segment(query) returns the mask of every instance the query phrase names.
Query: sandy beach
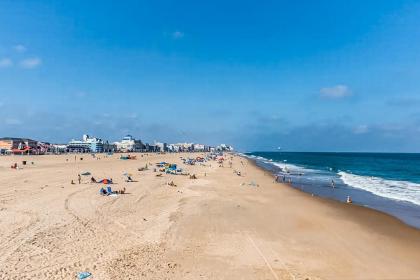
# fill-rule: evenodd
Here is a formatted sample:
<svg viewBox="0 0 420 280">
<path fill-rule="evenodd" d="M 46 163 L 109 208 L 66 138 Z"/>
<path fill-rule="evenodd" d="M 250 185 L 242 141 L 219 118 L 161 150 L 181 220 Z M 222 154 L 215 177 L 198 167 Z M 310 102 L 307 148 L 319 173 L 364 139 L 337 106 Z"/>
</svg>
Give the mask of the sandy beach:
<svg viewBox="0 0 420 280">
<path fill-rule="evenodd" d="M 93 274 L 89 279 L 420 279 L 420 231 L 404 224 L 391 216 L 362 207 L 335 202 L 315 197 L 274 181 L 273 176 L 257 167 L 249 160 L 234 155 L 232 169 L 226 162 L 222 168 L 215 160 L 192 166 L 182 164 L 180 157 L 198 156 L 202 154 L 137 154 L 137 160 L 120 160 L 118 155 L 96 159 L 88 155 L 72 155 L 48 156 L 0 156 L 0 279 L 75 279 L 78 272 L 87 271 Z M 103 196 L 99 195 L 100 184 L 90 183 L 90 176 L 83 176 L 79 185 L 77 174 L 88 171 L 97 179 L 114 178 L 113 190 L 126 188 L 126 193 L 116 196 Z M 158 178 L 153 170 L 154 164 L 161 161 L 176 163 L 186 171 L 196 175 L 198 179 L 191 179 L 187 176 L 164 174 Z M 132 174 L 135 182 L 124 182 L 124 172 Z M 9 168 L 16 161 L 23 169 L 16 170 Z M 150 169 L 143 171 L 137 170 L 147 164 Z M 232 170 L 239 170 L 243 176 L 237 176 Z M 23 159 L 29 162 L 25 167 L 20 164 Z M 173 181 L 176 187 L 166 184 Z"/>
</svg>

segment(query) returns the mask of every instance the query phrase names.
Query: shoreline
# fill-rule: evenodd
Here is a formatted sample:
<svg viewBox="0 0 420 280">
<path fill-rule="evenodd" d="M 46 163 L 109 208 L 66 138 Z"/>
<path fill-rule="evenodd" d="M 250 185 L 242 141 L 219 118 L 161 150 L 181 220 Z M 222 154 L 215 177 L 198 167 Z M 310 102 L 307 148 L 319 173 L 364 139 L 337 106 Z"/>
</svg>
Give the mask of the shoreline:
<svg viewBox="0 0 420 280">
<path fill-rule="evenodd" d="M 402 222 L 404 224 L 413 228 L 420 230 L 420 221 L 417 217 L 417 209 L 420 209 L 418 205 L 408 205 L 403 202 L 395 201 L 386 197 L 379 196 L 363 189 L 351 189 L 353 188 L 342 183 L 345 187 L 341 189 L 335 189 L 340 192 L 335 194 L 331 193 L 329 194 L 324 191 L 320 191 L 319 186 L 321 186 L 314 181 L 308 183 L 308 179 L 300 186 L 299 183 L 295 183 L 290 184 L 282 182 L 290 187 L 305 193 L 331 201 L 347 204 L 344 199 L 345 197 L 339 199 L 338 194 L 347 195 L 355 194 L 360 200 L 353 200 L 351 204 L 383 213 L 395 218 Z M 241 155 L 245 158 L 253 162 L 256 167 L 268 172 L 274 176 L 276 175 L 276 170 L 270 170 L 270 166 L 266 167 L 264 163 L 258 163 L 258 159 L 250 158 L 245 155 Z M 405 212 L 398 208 L 402 206 Z M 342 191 L 347 189 L 347 192 Z M 297 178 L 298 181 L 301 178 Z"/>
<path fill-rule="evenodd" d="M 380 212 L 355 205 L 349 205 L 317 197 L 280 183 L 275 183 L 272 174 L 256 165 L 248 158 L 232 155 L 232 169 L 225 163 L 223 168 L 214 160 L 191 166 L 182 164 L 180 157 L 196 156 L 188 154 L 154 154 L 138 156 L 136 160 L 120 160 L 118 155 L 96 158 L 85 155 L 83 161 L 66 161 L 66 156 L 38 156 L 26 159 L 35 163 L 18 170 L 10 169 L 10 158 L 0 158 L 0 175 L 3 179 L 0 189 L 0 279 L 74 279 L 77 272 L 88 271 L 97 279 L 241 279 L 353 279 L 414 278 L 420 275 L 420 231 L 404 224 L 396 218 Z M 126 194 L 114 196 L 100 196 L 99 189 L 102 185 L 89 183 L 89 177 L 83 177 L 81 184 L 77 184 L 77 174 L 88 170 L 96 179 L 113 178 L 112 190 L 127 188 Z M 163 161 L 175 163 L 187 173 L 196 174 L 197 180 L 188 176 L 163 174 L 159 176 L 153 171 L 155 163 Z M 124 181 L 123 173 L 131 173 L 135 182 L 128 183 Z M 147 163 L 150 169 L 139 172 Z M 234 170 L 241 171 L 241 176 L 237 175 Z"/>
<path fill-rule="evenodd" d="M 412 225 L 406 223 L 402 220 L 395 216 L 385 212 L 372 208 L 358 204 L 352 203 L 351 204 L 336 200 L 330 198 L 312 194 L 304 190 L 289 184 L 290 183 L 276 182 L 276 183 L 283 187 L 286 187 L 303 195 L 311 199 L 316 199 L 319 203 L 323 203 L 332 207 L 336 207 L 340 209 L 344 209 L 341 207 L 350 207 L 356 211 L 366 212 L 367 213 L 372 212 L 372 215 L 378 215 L 390 220 L 394 220 L 392 222 L 399 224 L 402 226 L 408 227 L 413 230 L 420 233 L 420 229 Z M 270 176 L 275 177 L 273 173 L 258 165 L 254 159 L 250 159 L 241 155 L 237 155 L 246 160 L 250 163 L 256 168 L 260 170 Z M 368 219 L 369 220 L 365 222 L 369 227 L 371 219 Z M 355 219 L 354 221 L 364 222 L 365 221 L 359 219 Z M 355 218 L 352 214 L 348 217 Z"/>
</svg>

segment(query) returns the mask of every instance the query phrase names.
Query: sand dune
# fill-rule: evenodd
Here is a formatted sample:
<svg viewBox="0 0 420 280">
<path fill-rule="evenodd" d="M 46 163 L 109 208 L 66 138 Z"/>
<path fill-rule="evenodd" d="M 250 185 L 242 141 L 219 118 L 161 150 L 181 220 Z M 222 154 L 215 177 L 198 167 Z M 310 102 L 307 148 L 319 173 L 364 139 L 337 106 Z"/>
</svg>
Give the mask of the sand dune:
<svg viewBox="0 0 420 280">
<path fill-rule="evenodd" d="M 137 160 L 120 160 L 116 155 L 108 158 L 101 155 L 99 160 L 85 154 L 82 161 L 73 155 L 21 157 L 0 157 L 0 279 L 75 279 L 77 272 L 88 271 L 92 273 L 91 279 L 405 279 L 420 278 L 420 231 L 409 227 L 390 216 L 365 208 L 337 203 L 314 197 L 273 181 L 272 176 L 256 167 L 248 160 L 235 156 L 233 160 L 233 168 L 221 167 L 215 162 L 207 162 L 205 166 L 182 166 L 179 154 L 138 155 Z M 136 169 L 162 160 L 177 163 L 189 172 L 197 174 L 198 179 L 192 180 L 185 176 L 164 175 L 158 178 L 152 169 L 140 172 Z M 97 178 L 114 178 L 114 189 L 126 187 L 127 193 L 114 197 L 99 196 L 100 185 L 89 183 L 90 176 L 83 176 L 81 185 L 77 183 L 77 174 L 88 170 Z M 10 165 L 23 159 L 30 163 L 20 170 L 10 169 Z M 123 172 L 131 173 L 137 182 L 125 183 Z M 234 175 L 233 169 L 240 170 L 243 176 Z M 177 187 L 167 186 L 168 181 L 174 181 Z M 253 187 L 252 181 L 259 185 Z"/>
</svg>

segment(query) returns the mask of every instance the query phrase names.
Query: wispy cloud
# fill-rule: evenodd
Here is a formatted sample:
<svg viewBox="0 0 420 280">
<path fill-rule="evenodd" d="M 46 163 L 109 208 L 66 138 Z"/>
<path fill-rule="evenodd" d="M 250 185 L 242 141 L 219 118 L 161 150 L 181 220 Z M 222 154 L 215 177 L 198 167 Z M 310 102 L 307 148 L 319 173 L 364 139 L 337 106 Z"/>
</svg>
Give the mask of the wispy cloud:
<svg viewBox="0 0 420 280">
<path fill-rule="evenodd" d="M 20 44 L 16 45 L 12 48 L 17 52 L 22 53 L 26 51 L 27 49 L 24 45 Z"/>
<path fill-rule="evenodd" d="M 353 133 L 356 134 L 364 134 L 369 132 L 369 127 L 366 125 L 359 125 L 353 128 Z"/>
<path fill-rule="evenodd" d="M 175 39 L 179 39 L 183 38 L 185 34 L 183 32 L 176 30 L 178 31 L 173 32 L 172 34 L 172 38 Z"/>
<path fill-rule="evenodd" d="M 352 94 L 351 90 L 345 85 L 335 85 L 337 86 L 329 87 L 325 87 L 320 89 L 320 96 L 324 98 L 337 99 L 343 98 L 346 97 L 353 95 Z"/>
<path fill-rule="evenodd" d="M 415 97 L 403 96 L 404 97 L 399 97 L 393 98 L 387 101 L 387 105 L 391 106 L 400 107 L 418 107 L 420 104 L 420 98 Z"/>
<path fill-rule="evenodd" d="M 31 57 L 33 58 L 28 58 L 21 61 L 20 64 L 21 67 L 27 69 L 33 69 L 41 65 L 42 61 L 40 58 L 36 57 Z"/>
<path fill-rule="evenodd" d="M 13 118 L 6 118 L 4 122 L 5 122 L 6 125 L 20 125 L 24 123 L 21 120 Z"/>
<path fill-rule="evenodd" d="M 13 61 L 9 58 L 4 58 L 0 59 L 0 68 L 5 68 L 9 67 L 13 65 Z"/>
</svg>

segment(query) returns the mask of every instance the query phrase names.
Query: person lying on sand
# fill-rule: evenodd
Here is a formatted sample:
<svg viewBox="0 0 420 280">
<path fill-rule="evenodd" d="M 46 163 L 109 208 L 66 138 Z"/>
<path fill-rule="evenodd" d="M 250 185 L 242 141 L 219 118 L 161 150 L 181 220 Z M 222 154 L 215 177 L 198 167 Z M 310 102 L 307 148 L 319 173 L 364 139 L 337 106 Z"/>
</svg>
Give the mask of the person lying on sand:
<svg viewBox="0 0 420 280">
<path fill-rule="evenodd" d="M 173 187 L 177 187 L 177 185 L 172 181 L 168 183 L 168 185 Z"/>
<path fill-rule="evenodd" d="M 126 182 L 134 182 L 132 178 L 130 177 L 132 176 L 127 176 Z"/>
<path fill-rule="evenodd" d="M 126 192 L 126 188 L 124 187 L 123 189 L 119 190 L 116 191 L 117 194 L 124 194 Z"/>
</svg>

